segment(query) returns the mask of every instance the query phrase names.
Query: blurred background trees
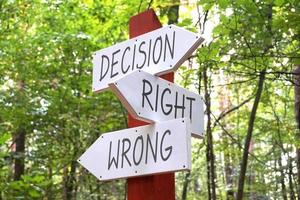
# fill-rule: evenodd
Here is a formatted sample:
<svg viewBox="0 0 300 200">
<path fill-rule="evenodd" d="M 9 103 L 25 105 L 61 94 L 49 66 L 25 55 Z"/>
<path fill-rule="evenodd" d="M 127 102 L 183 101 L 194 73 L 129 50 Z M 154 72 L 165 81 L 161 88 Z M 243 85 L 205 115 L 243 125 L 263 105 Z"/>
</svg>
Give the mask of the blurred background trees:
<svg viewBox="0 0 300 200">
<path fill-rule="evenodd" d="M 122 180 L 106 182 L 99 182 L 75 161 L 102 133 L 127 128 L 126 111 L 110 91 L 97 94 L 91 93 L 92 68 L 91 57 L 93 52 L 128 39 L 128 22 L 130 17 L 150 7 L 154 9 L 164 25 L 175 24 L 203 35 L 206 39 L 205 44 L 176 72 L 176 83 L 199 94 L 204 98 L 206 106 L 206 131 L 205 138 L 193 141 L 193 168 L 190 173 L 182 172 L 176 174 L 176 194 L 178 199 L 233 199 L 234 197 L 248 199 L 300 199 L 300 150 L 299 109 L 299 70 L 295 70 L 300 64 L 299 40 L 300 36 L 300 2 L 295 0 L 238 0 L 202 1 L 159 0 L 147 1 L 131 0 L 100 1 L 92 0 L 54 1 L 26 0 L 20 1 L 2 0 L 0 6 L 0 199 L 126 199 L 126 182 Z"/>
</svg>

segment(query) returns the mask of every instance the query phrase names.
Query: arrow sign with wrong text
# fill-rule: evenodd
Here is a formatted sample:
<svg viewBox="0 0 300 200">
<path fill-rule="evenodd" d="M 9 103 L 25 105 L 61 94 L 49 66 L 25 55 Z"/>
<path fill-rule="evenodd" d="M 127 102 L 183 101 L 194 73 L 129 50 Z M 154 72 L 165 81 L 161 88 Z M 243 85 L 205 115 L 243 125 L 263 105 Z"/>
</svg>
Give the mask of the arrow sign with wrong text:
<svg viewBox="0 0 300 200">
<path fill-rule="evenodd" d="M 136 70 L 143 70 L 152 74 L 160 75 L 177 69 L 191 54 L 203 41 L 204 39 L 191 32 L 173 25 L 171 25 L 153 31 L 101 50 L 95 52 L 93 59 L 93 91 L 100 91 L 108 88 L 108 84 L 115 81 Z"/>
<path fill-rule="evenodd" d="M 151 174 L 167 172 L 171 171 L 190 170 L 191 166 L 191 154 L 190 133 L 188 119 L 182 118 L 144 126 L 107 133 L 100 136 L 77 161 L 100 180 L 109 180 Z"/>
<path fill-rule="evenodd" d="M 115 82 L 109 84 L 113 91 L 114 91 L 128 111 L 134 117 L 149 122 L 159 122 L 184 117 L 190 119 L 190 125 L 193 136 L 202 138 L 204 130 L 204 120 L 203 101 L 200 96 L 165 80 L 140 70 L 138 70 Z"/>
</svg>

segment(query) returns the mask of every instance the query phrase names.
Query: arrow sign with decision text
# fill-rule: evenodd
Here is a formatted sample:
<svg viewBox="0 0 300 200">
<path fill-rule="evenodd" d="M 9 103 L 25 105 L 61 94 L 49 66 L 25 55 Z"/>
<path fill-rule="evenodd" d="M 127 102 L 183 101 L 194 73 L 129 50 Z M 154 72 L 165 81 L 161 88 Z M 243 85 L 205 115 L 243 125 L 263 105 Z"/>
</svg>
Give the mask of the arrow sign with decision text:
<svg viewBox="0 0 300 200">
<path fill-rule="evenodd" d="M 204 40 L 204 39 L 191 32 L 173 25 L 171 25 L 153 31 L 120 43 L 110 47 L 95 52 L 93 59 L 93 91 L 100 91 L 108 88 L 108 84 L 115 81 L 132 72 L 141 69 L 152 74 L 160 75 L 171 71 L 175 71 Z"/>
<path fill-rule="evenodd" d="M 200 96 L 176 85 L 170 82 L 150 74 L 141 70 L 138 70 L 115 82 L 109 84 L 109 85 L 119 98 L 130 114 L 135 118 L 149 122 L 158 122 L 185 117 L 190 119 L 191 133 L 196 137 L 202 137 L 204 130 L 204 120 L 203 101 Z"/>
<path fill-rule="evenodd" d="M 191 140 L 188 119 L 181 118 L 154 124 L 107 133 L 100 136 L 77 161 L 100 180 L 109 180 L 137 176 L 173 171 L 190 170 L 191 166 Z"/>
</svg>

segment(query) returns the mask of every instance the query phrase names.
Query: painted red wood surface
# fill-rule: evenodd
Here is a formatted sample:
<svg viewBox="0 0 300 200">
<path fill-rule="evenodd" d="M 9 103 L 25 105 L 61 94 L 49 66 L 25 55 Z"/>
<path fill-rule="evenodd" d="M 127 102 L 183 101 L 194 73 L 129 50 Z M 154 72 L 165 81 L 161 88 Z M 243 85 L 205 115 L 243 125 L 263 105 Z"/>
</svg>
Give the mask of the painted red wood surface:
<svg viewBox="0 0 300 200">
<path fill-rule="evenodd" d="M 147 176 L 140 177 L 134 178 L 129 178 L 127 181 L 127 190 L 128 200 L 175 200 L 175 178 L 174 173 L 166 173 L 166 174 Z M 129 32 L 130 38 L 135 37 L 162 27 L 160 22 L 154 11 L 151 9 L 134 16 L 130 18 L 129 27 Z M 132 116 L 128 115 L 128 125 L 130 128 L 144 125 L 148 124 L 146 122 L 140 121 L 133 118 Z M 159 76 L 171 82 L 175 81 L 174 80 L 174 72 Z"/>
</svg>

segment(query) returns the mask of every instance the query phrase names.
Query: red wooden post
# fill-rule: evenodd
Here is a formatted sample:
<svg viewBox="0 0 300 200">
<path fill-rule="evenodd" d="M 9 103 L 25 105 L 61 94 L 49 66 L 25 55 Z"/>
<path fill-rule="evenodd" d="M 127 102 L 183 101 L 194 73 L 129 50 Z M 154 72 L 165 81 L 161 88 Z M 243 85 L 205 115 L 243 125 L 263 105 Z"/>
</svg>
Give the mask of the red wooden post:
<svg viewBox="0 0 300 200">
<path fill-rule="evenodd" d="M 127 180 L 128 186 L 128 190 L 127 192 L 128 196 L 128 200 L 175 200 L 175 178 L 174 173 L 166 173 L 166 174 L 147 176 L 140 177 L 134 178 L 130 178 Z M 151 9 L 134 16 L 130 18 L 129 27 L 129 32 L 130 38 L 135 37 L 162 27 L 160 22 L 153 9 Z M 146 122 L 140 121 L 133 118 L 132 116 L 128 115 L 128 127 L 134 127 L 141 126 L 147 124 Z M 171 82 L 175 81 L 174 80 L 174 72 L 159 76 Z"/>
</svg>

